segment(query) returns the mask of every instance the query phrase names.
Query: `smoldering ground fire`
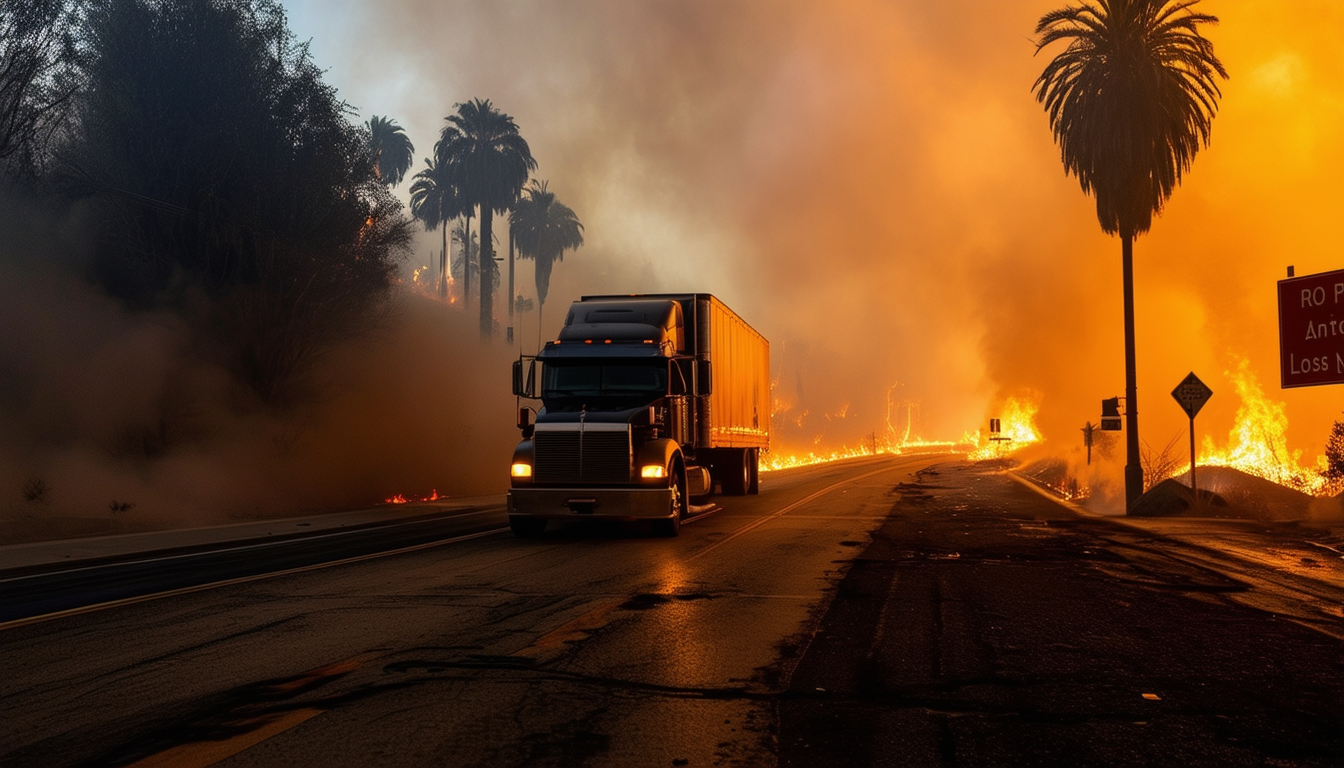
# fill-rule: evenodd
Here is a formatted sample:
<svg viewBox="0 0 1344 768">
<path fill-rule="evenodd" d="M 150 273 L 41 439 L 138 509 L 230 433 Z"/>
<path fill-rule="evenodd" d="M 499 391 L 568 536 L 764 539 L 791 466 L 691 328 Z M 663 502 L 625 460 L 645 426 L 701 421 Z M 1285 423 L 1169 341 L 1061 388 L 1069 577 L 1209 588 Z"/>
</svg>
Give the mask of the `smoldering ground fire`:
<svg viewBox="0 0 1344 768">
<path fill-rule="evenodd" d="M 329 363 L 327 378 L 368 395 L 360 404 L 331 394 L 285 431 L 270 432 L 248 419 L 220 418 L 238 450 L 289 433 L 316 442 L 317 425 L 341 433 L 321 450 L 344 468 L 338 486 L 267 475 L 249 504 L 344 504 L 403 493 L 462 492 L 437 473 L 466 441 L 512 442 L 512 402 L 503 373 L 509 356 L 555 334 L 567 302 L 585 293 L 713 291 L 772 341 L 776 397 L 788 407 L 779 453 L 830 455 L 893 433 L 902 440 L 961 444 L 1024 392 L 1036 392 L 1038 452 L 1079 452 L 1081 426 L 1098 418 L 1098 403 L 1123 388 L 1118 243 L 1099 231 L 1091 202 L 1063 172 L 1044 116 L 1029 90 L 1043 63 L 1030 36 L 1036 19 L 1062 2 L 851 2 L 837 3 L 353 3 L 335 15 L 317 3 L 289 3 L 290 23 L 344 99 L 361 113 L 397 116 L 424 155 L 455 103 L 487 96 L 516 119 L 547 179 L 585 221 L 586 244 L 556 268 L 546 306 L 516 318 L 518 345 L 478 349 L 459 310 L 417 309 L 386 345 L 416 352 L 364 365 L 358 346 Z M 1238 424 L 1240 360 L 1262 385 L 1276 379 L 1274 283 L 1291 263 L 1301 275 L 1340 267 L 1330 224 L 1344 201 L 1335 177 L 1343 164 L 1344 64 L 1334 52 L 1344 28 L 1344 5 L 1328 0 L 1293 6 L 1206 1 L 1199 8 L 1221 19 L 1208 33 L 1229 72 L 1212 141 L 1136 251 L 1139 393 L 1145 440 L 1159 448 L 1187 426 L 1166 392 L 1190 370 L 1197 371 L 1217 393 L 1199 417 L 1199 433 L 1219 440 Z M 1337 386 L 1268 393 L 1283 406 L 1285 448 L 1311 470 L 1341 406 Z M 139 332 L 154 353 L 104 348 L 110 360 L 143 359 L 122 377 L 199 376 L 206 391 L 217 374 L 181 357 L 169 319 Z M 31 310 L 54 324 L 90 311 L 119 316 L 76 288 L 61 287 L 49 304 Z M 21 341 L 10 336 L 5 359 L 24 381 L 52 381 L 53 357 L 15 352 Z M 78 413 L 116 389 L 48 386 L 56 412 Z M 146 511 L 155 471 L 142 468 L 111 473 L 137 479 L 132 492 L 114 491 Z M 199 494 L 226 515 L 226 496 L 202 469 Z M 6 488 L 17 488 L 37 473 L 7 460 Z M 97 483 L 87 503 L 104 510 L 113 493 Z M 439 246 L 429 232 L 406 273 Z M 518 292 L 532 299 L 530 265 L 521 263 Z M 471 474 L 502 481 L 504 458 Z M 358 449 L 378 439 L 404 462 Z M 12 455 L 37 454 L 28 442 L 10 440 Z M 158 390 L 145 384 L 126 403 Z"/>
</svg>

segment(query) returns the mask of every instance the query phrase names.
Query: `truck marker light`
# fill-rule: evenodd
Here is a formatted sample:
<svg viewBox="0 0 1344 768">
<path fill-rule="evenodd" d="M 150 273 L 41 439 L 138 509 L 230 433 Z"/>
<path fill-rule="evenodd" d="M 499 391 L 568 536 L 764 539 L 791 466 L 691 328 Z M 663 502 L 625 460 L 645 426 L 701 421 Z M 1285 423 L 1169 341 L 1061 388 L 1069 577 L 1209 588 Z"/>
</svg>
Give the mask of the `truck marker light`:
<svg viewBox="0 0 1344 768">
<path fill-rule="evenodd" d="M 517 478 L 530 478 L 532 475 L 532 467 L 529 463 L 517 462 L 511 465 L 511 476 Z"/>
<path fill-rule="evenodd" d="M 641 467 L 641 478 L 648 479 L 661 479 L 666 477 L 666 470 L 664 466 L 660 465 L 646 465 Z"/>
</svg>

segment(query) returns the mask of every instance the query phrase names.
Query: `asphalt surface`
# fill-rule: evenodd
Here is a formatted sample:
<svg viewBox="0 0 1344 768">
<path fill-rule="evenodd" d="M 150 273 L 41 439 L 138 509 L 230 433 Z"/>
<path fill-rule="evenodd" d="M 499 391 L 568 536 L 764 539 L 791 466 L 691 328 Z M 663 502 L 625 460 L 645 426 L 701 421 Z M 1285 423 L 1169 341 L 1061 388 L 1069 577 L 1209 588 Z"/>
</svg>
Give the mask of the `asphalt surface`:
<svg viewBox="0 0 1344 768">
<path fill-rule="evenodd" d="M 799 640 L 805 650 L 788 671 L 789 686 L 778 712 L 780 766 L 1126 765 L 1344 765 L 1344 654 L 1340 563 L 1326 563 L 1320 578 L 1302 578 L 1259 557 L 1233 562 L 1227 553 L 1210 547 L 1230 526 L 1220 521 L 1184 521 L 1185 543 L 1152 535 L 1142 524 L 1078 516 L 1006 477 L 962 465 L 942 465 L 899 487 L 891 515 L 856 558 L 816 629 Z M 1230 524 L 1239 543 L 1258 533 L 1261 552 L 1292 547 L 1312 555 L 1311 531 Z"/>
<path fill-rule="evenodd" d="M 732 497 L 667 540 L 625 526 L 556 526 L 539 540 L 513 540 L 497 506 L 382 512 L 382 521 L 329 518 L 316 536 L 292 521 L 248 537 L 236 528 L 113 541 L 52 543 L 41 557 L 27 544 L 26 576 L 164 560 L 179 570 L 213 571 L 212 558 L 270 563 L 278 575 L 252 574 L 10 621 L 0 631 L 0 765 L 743 765 L 1344 765 L 1344 563 L 1332 538 L 1311 527 L 1220 521 L 1137 521 L 1096 518 L 1050 500 L 1006 473 L 930 457 L 884 457 L 766 475 L 760 497 Z M 297 564 L 269 555 L 295 545 L 303 558 L 325 548 L 335 540 L 334 563 Z M 455 526 L 408 544 L 392 532 L 456 519 Z M 90 555 L 74 569 L 60 566 L 76 550 Z"/>
<path fill-rule="evenodd" d="M 0 569 L 0 625 L 77 609 L 329 563 L 502 531 L 508 522 L 502 506 L 407 514 L 367 523 L 327 521 L 308 530 L 291 531 L 288 524 L 264 526 L 280 533 L 255 534 L 251 526 L 225 531 L 240 538 L 221 538 L 219 529 L 197 529 L 164 534 L 110 537 L 95 543 L 50 542 L 44 547 L 29 546 L 23 551 L 30 563 Z M 72 546 L 84 547 L 91 555 L 80 559 L 52 559 Z"/>
</svg>

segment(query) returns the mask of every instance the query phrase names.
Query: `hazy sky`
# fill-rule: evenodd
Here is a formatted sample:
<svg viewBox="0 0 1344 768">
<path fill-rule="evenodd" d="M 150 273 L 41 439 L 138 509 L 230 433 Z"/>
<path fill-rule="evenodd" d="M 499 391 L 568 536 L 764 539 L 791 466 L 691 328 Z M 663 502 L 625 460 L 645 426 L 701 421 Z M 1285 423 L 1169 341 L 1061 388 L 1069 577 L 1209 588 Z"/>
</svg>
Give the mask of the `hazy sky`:
<svg viewBox="0 0 1344 768">
<path fill-rule="evenodd" d="M 587 292 L 707 291 L 719 295 L 770 339 L 783 425 L 789 435 L 842 444 L 914 417 L 914 435 L 953 440 L 997 414 L 1002 397 L 1023 395 L 1040 400 L 1040 426 L 1055 445 L 1074 445 L 1083 422 L 1098 419 L 1100 398 L 1123 394 L 1119 240 L 1100 233 L 1091 200 L 1064 174 L 1043 113 L 1030 89 L 1051 51 L 1036 56 L 1032 33 L 1038 17 L 1064 0 L 761 2 L 654 0 L 396 2 L 289 0 L 290 25 L 362 120 L 377 113 L 400 121 L 425 158 L 454 103 L 484 97 L 515 118 L 540 164 L 537 173 L 585 223 L 587 244 L 555 269 L 543 333 L 551 338 L 568 302 Z M 1279 390 L 1276 283 L 1293 264 L 1299 275 L 1344 267 L 1337 222 L 1344 207 L 1344 56 L 1344 1 L 1205 0 L 1198 8 L 1222 19 L 1204 30 L 1229 71 L 1212 141 L 1150 232 L 1136 241 L 1139 388 L 1145 440 L 1160 447 L 1185 429 L 1185 417 L 1167 393 L 1192 369 L 1216 392 L 1197 424 L 1199 432 L 1225 444 L 1240 402 L 1228 374 L 1244 361 L 1271 399 L 1287 403 L 1290 443 L 1313 461 L 1344 404 L 1344 386 Z M 426 235 L 415 260 L 426 264 L 438 238 Z M 536 335 L 535 311 L 520 323 L 529 345 Z M 522 265 L 519 292 L 532 296 L 530 265 Z"/>
</svg>

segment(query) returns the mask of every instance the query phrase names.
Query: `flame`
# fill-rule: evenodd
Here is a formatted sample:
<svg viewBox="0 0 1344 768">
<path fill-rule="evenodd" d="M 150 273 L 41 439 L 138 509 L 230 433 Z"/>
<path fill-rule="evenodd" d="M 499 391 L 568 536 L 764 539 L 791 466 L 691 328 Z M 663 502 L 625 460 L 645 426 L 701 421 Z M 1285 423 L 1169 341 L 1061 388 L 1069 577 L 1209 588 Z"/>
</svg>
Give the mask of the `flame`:
<svg viewBox="0 0 1344 768">
<path fill-rule="evenodd" d="M 895 398 L 893 394 L 901 384 L 895 382 L 887 389 L 885 423 L 861 440 L 858 445 L 844 444 L 837 448 L 829 448 L 822 419 L 829 425 L 849 419 L 852 403 L 845 402 L 836 412 L 815 414 L 807 408 L 797 408 L 779 394 L 777 378 L 771 382 L 772 398 L 772 421 L 775 425 L 807 430 L 809 424 L 824 431 L 811 435 L 811 448 L 801 448 L 796 444 L 809 440 L 806 436 L 786 437 L 782 442 L 793 445 L 788 448 L 774 448 L 760 458 L 760 470 L 764 472 L 821 464 L 836 461 L 887 454 L 892 455 L 935 452 L 959 452 L 968 449 L 966 442 L 928 440 L 918 436 L 913 423 L 919 410 L 919 403 Z M 903 416 L 905 424 L 899 423 Z"/>
<path fill-rule="evenodd" d="M 1301 467 L 1301 450 L 1288 450 L 1286 436 L 1288 422 L 1285 403 L 1272 401 L 1265 396 L 1247 360 L 1242 359 L 1234 372 L 1227 373 L 1241 401 L 1225 449 L 1219 450 L 1210 436 L 1205 436 L 1198 460 L 1199 465 L 1229 467 L 1311 495 L 1329 495 L 1337 490 L 1320 471 Z M 1317 461 L 1323 468 L 1324 456 Z"/>
<path fill-rule="evenodd" d="M 760 457 L 760 471 L 764 472 L 808 466 L 849 459 L 881 455 L 898 455 L 958 450 L 959 443 L 943 441 L 931 441 L 915 440 L 903 443 L 892 443 L 879 438 L 856 447 L 846 446 L 829 451 L 812 451 L 801 453 L 779 453 L 772 451 L 767 455 Z"/>
<path fill-rule="evenodd" d="M 1041 436 L 1035 425 L 1035 417 L 1039 410 L 1039 405 L 1035 398 L 1017 397 L 1010 397 L 1001 405 L 1000 412 L 1001 432 L 997 438 L 979 433 L 966 437 L 978 447 L 968 455 L 969 460 L 977 461 L 1003 457 L 1042 440 Z"/>
<path fill-rule="evenodd" d="M 433 489 L 430 495 L 419 497 L 413 495 L 401 494 L 397 494 L 384 500 L 384 504 L 400 505 L 415 502 L 425 502 L 448 498 L 448 494 L 440 495 L 437 491 L 437 489 Z"/>
<path fill-rule="evenodd" d="M 443 301 L 451 305 L 456 305 L 459 299 L 455 294 L 456 282 L 450 274 L 447 278 L 447 299 L 440 298 L 436 272 L 428 265 L 421 265 L 412 271 L 411 289 L 417 294 L 435 301 Z"/>
</svg>

